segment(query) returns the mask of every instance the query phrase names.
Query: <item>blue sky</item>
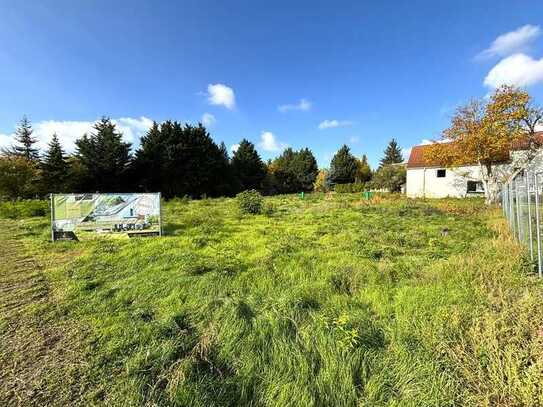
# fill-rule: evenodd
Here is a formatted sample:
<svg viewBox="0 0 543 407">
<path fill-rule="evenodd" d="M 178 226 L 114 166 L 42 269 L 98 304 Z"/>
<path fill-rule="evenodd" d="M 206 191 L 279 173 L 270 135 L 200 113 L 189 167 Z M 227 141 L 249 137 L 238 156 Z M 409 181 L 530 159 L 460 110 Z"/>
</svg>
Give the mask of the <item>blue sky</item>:
<svg viewBox="0 0 543 407">
<path fill-rule="evenodd" d="M 436 137 L 447 126 L 453 107 L 474 97 L 485 97 L 499 82 L 525 85 L 538 103 L 543 103 L 543 26 L 543 1 L 535 1 L 350 1 L 182 1 L 31 1 L 0 1 L 0 144 L 8 144 L 18 120 L 26 113 L 32 120 L 42 144 L 56 131 L 67 148 L 103 114 L 116 120 L 128 140 L 136 142 L 152 120 L 206 121 L 215 140 L 233 147 L 242 137 L 254 141 L 264 159 L 275 157 L 284 146 L 312 148 L 321 165 L 327 165 L 334 152 L 346 142 L 357 156 L 366 153 L 375 166 L 392 136 L 405 148 Z"/>
</svg>

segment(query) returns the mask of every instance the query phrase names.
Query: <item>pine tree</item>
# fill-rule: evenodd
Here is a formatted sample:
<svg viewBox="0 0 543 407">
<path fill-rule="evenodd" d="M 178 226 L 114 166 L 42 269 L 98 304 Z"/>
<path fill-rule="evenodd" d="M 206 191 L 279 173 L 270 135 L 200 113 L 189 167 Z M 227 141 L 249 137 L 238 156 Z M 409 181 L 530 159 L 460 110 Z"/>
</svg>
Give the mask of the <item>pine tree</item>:
<svg viewBox="0 0 543 407">
<path fill-rule="evenodd" d="M 259 189 L 266 175 L 266 170 L 264 164 L 255 148 L 254 144 L 245 139 L 243 139 L 240 143 L 238 148 L 233 155 L 231 162 L 233 172 L 240 184 L 240 190 Z"/>
<path fill-rule="evenodd" d="M 384 152 L 384 156 L 380 162 L 380 167 L 390 164 L 401 163 L 404 161 L 402 153 L 400 148 L 398 144 L 394 138 L 390 142 Z"/>
<path fill-rule="evenodd" d="M 334 156 L 331 161 L 329 177 L 332 184 L 341 184 L 352 183 L 354 182 L 358 167 L 357 159 L 352 155 L 348 146 L 347 145 L 343 145 Z"/>
<path fill-rule="evenodd" d="M 127 190 L 128 186 L 126 182 L 126 172 L 128 164 L 131 160 L 130 149 L 130 143 L 126 143 L 122 141 L 122 134 L 118 132 L 115 125 L 109 118 L 104 117 L 94 125 L 95 132 L 89 136 L 85 135 L 80 139 L 76 141 L 76 155 L 84 169 L 86 179 L 84 184 L 87 191 L 113 192 Z"/>
<path fill-rule="evenodd" d="M 56 134 L 54 134 L 53 137 L 45 154 L 41 165 L 43 188 L 45 189 L 44 193 L 49 193 L 62 192 L 64 188 L 68 171 L 68 166 L 64 152 Z"/>
<path fill-rule="evenodd" d="M 13 155 L 19 156 L 31 161 L 36 162 L 39 160 L 39 153 L 38 149 L 33 146 L 37 143 L 37 139 L 32 135 L 33 131 L 32 126 L 29 119 L 24 115 L 16 130 L 15 139 L 17 143 L 13 148 Z"/>
</svg>

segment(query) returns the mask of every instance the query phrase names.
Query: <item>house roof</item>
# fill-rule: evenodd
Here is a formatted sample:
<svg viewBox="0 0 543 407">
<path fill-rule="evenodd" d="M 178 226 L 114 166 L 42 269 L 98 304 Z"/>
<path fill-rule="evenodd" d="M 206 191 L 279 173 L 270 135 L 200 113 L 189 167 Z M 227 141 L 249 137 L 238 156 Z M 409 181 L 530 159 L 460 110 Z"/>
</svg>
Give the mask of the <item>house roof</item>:
<svg viewBox="0 0 543 407">
<path fill-rule="evenodd" d="M 432 144 L 421 145 L 413 146 L 407 164 L 407 168 L 442 167 L 438 161 L 432 161 L 425 157 L 425 153 L 431 148 Z M 511 150 L 521 150 L 527 148 L 527 142 L 523 141 L 519 141 L 512 144 Z M 543 131 L 541 131 L 536 133 L 536 139 L 539 143 L 543 144 Z M 462 165 L 474 165 L 475 163 L 470 162 L 466 162 Z"/>
</svg>

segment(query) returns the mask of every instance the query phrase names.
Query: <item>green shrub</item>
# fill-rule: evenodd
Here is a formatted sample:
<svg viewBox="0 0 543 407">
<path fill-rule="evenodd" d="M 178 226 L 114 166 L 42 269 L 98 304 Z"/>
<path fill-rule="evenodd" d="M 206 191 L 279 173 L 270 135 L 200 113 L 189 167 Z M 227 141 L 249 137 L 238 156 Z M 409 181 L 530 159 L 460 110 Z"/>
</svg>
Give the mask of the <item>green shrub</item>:
<svg viewBox="0 0 543 407">
<path fill-rule="evenodd" d="M 42 200 L 21 200 L 19 201 L 12 201 L 0 202 L 0 218 L 9 219 L 15 219 L 46 216 L 49 212 L 49 205 L 48 201 Z"/>
<path fill-rule="evenodd" d="M 258 214 L 262 213 L 263 203 L 263 197 L 258 191 L 254 190 L 247 190 L 240 193 L 236 196 L 240 212 L 244 214 Z"/>
<path fill-rule="evenodd" d="M 364 183 L 349 183 L 345 184 L 336 184 L 334 187 L 334 191 L 338 193 L 357 193 L 365 191 L 367 189 L 367 185 Z"/>
</svg>

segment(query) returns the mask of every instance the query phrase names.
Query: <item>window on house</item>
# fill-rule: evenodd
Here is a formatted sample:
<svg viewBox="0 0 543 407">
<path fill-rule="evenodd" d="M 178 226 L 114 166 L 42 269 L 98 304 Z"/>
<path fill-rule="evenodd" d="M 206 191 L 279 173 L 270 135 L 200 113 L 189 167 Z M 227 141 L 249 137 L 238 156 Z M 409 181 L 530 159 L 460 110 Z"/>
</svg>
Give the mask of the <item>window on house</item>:
<svg viewBox="0 0 543 407">
<path fill-rule="evenodd" d="M 437 176 L 438 178 L 442 178 L 446 177 L 446 170 L 444 169 L 438 169 L 437 172 Z"/>
<path fill-rule="evenodd" d="M 479 181 L 467 181 L 467 192 L 470 193 L 484 193 L 484 190 L 483 183 Z"/>
</svg>

